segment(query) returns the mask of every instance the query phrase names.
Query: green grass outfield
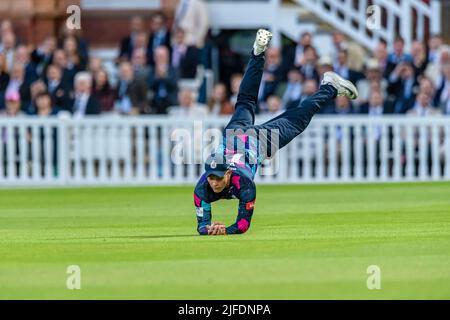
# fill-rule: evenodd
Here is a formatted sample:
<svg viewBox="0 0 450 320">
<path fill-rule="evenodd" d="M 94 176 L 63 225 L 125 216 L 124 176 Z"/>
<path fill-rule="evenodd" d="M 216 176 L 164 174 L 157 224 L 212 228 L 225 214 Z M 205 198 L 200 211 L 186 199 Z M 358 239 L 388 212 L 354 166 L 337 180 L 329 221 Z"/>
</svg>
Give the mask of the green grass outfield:
<svg viewBox="0 0 450 320">
<path fill-rule="evenodd" d="M 61 299 L 282 299 L 420 299 L 425 298 L 450 299 L 450 183 L 422 183 L 414 184 L 259 186 L 252 227 L 245 235 L 202 237 L 196 235 L 196 221 L 191 187 L 52 189 L 46 190 L 0 189 L 0 298 Z M 235 220 L 237 200 L 229 200 L 213 204 L 213 218 L 230 223 Z M 68 265 L 79 265 L 81 269 L 81 290 L 66 289 L 67 269 Z M 368 290 L 366 286 L 368 265 L 378 265 L 381 269 L 381 290 Z"/>
</svg>

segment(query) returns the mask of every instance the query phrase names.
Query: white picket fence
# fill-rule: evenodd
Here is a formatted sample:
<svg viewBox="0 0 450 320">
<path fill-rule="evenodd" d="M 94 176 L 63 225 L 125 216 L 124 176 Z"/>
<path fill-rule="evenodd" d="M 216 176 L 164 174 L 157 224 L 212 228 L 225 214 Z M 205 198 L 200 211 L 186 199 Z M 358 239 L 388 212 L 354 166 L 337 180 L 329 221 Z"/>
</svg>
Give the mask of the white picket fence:
<svg viewBox="0 0 450 320">
<path fill-rule="evenodd" d="M 0 186 L 119 185 L 194 184 L 203 170 L 201 159 L 203 134 L 210 128 L 222 128 L 230 118 L 213 118 L 200 121 L 159 117 L 100 117 L 84 119 L 58 118 L 0 118 Z M 381 117 L 351 116 L 342 117 L 316 116 L 306 131 L 278 153 L 278 172 L 269 176 L 265 167 L 259 168 L 262 174 L 255 179 L 261 183 L 281 183 L 427 181 L 450 180 L 450 117 L 438 117 L 420 118 L 400 116 Z M 196 140 L 194 144 L 197 163 L 177 165 L 172 158 L 174 142 L 173 131 L 182 128 Z M 267 120 L 259 118 L 257 122 Z"/>
</svg>

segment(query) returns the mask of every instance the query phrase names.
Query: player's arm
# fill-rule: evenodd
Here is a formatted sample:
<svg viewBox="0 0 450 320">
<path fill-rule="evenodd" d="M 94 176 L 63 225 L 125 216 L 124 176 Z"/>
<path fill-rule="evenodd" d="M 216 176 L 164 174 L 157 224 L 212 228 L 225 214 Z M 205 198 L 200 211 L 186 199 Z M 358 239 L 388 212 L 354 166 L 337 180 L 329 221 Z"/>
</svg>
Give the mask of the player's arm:
<svg viewBox="0 0 450 320">
<path fill-rule="evenodd" d="M 211 204 L 202 199 L 201 196 L 194 192 L 194 203 L 196 208 L 197 222 L 198 223 L 197 230 L 200 235 L 208 235 L 209 228 L 211 224 Z"/>
<path fill-rule="evenodd" d="M 254 182 L 249 179 L 246 183 L 242 183 L 241 186 L 240 198 L 237 218 L 235 223 L 230 226 L 226 228 L 226 234 L 240 234 L 244 233 L 249 229 L 253 213 L 255 203 L 256 199 L 256 188 Z"/>
</svg>

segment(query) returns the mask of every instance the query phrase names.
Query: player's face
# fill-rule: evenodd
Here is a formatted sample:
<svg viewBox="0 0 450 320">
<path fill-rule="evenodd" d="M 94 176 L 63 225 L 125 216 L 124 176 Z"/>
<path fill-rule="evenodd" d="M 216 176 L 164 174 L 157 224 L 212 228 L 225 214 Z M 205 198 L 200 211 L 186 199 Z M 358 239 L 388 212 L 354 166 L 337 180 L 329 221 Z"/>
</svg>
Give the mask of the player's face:
<svg viewBox="0 0 450 320">
<path fill-rule="evenodd" d="M 223 191 L 229 184 L 231 173 L 231 171 L 227 171 L 227 173 L 223 176 L 225 177 L 220 177 L 213 175 L 207 176 L 207 180 L 212 189 L 215 193 L 219 193 Z"/>
</svg>

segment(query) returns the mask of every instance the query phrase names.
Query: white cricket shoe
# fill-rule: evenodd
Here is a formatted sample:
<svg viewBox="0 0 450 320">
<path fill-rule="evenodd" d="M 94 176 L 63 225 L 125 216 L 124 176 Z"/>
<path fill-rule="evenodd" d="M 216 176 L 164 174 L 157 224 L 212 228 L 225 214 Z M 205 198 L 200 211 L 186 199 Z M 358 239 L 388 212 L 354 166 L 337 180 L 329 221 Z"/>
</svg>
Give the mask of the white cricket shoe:
<svg viewBox="0 0 450 320">
<path fill-rule="evenodd" d="M 321 84 L 327 84 L 331 85 L 335 88 L 336 88 L 338 92 L 337 96 L 345 96 L 349 98 L 354 100 L 354 99 L 358 98 L 358 93 L 357 89 L 352 82 L 346 80 L 334 72 L 326 72 L 324 75 L 323 79 Z"/>
<path fill-rule="evenodd" d="M 259 55 L 264 52 L 265 52 L 269 45 L 270 41 L 272 37 L 272 33 L 264 29 L 259 29 L 257 33 L 253 48 L 254 48 L 254 53 L 255 55 Z"/>
</svg>

